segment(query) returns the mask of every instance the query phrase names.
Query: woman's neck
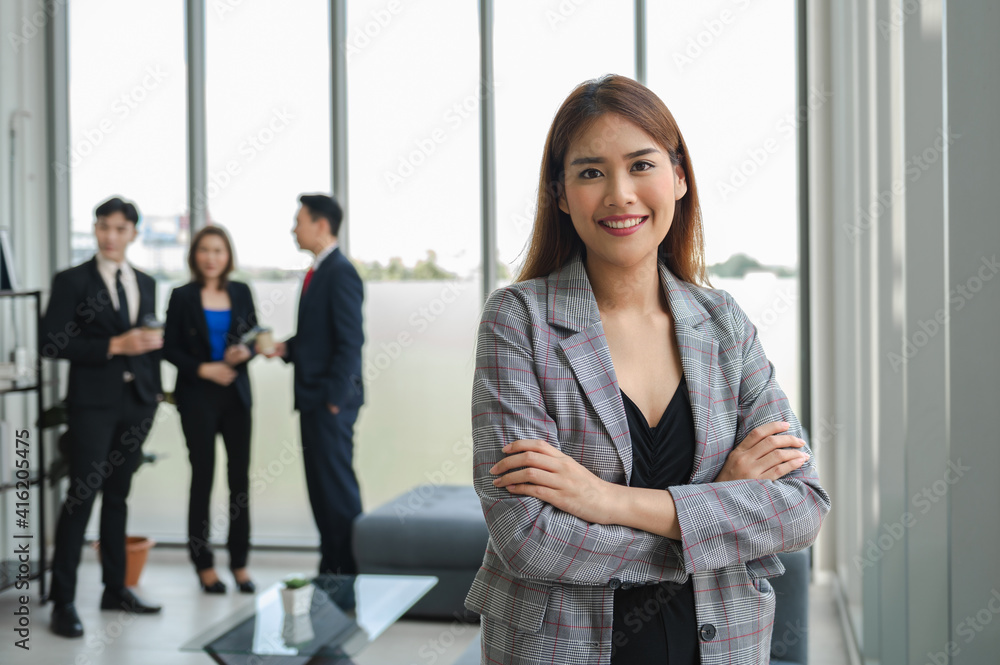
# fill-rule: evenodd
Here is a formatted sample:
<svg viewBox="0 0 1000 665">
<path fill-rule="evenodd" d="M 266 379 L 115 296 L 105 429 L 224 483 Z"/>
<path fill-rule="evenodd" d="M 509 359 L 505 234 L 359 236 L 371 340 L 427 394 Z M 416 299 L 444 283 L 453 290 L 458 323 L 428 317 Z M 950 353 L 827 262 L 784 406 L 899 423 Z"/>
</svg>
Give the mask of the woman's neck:
<svg viewBox="0 0 1000 665">
<path fill-rule="evenodd" d="M 655 253 L 651 258 L 633 266 L 624 268 L 597 261 L 586 260 L 585 265 L 599 310 L 606 313 L 647 315 L 663 310 L 664 302 L 659 276 L 659 270 Z"/>
<path fill-rule="evenodd" d="M 217 278 L 210 278 L 206 279 L 203 285 L 203 291 L 212 292 L 217 291 L 221 291 L 221 281 Z"/>
</svg>

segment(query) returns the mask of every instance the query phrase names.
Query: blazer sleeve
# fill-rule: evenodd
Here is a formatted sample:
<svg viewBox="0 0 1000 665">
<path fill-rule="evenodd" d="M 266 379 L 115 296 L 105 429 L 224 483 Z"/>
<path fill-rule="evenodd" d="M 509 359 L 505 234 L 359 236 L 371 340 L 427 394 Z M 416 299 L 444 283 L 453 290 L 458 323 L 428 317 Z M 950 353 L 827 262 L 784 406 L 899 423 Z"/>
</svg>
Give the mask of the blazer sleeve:
<svg viewBox="0 0 1000 665">
<path fill-rule="evenodd" d="M 85 289 L 78 271 L 63 271 L 54 277 L 49 301 L 41 325 L 40 349 L 45 357 L 66 359 L 81 365 L 102 366 L 109 362 L 108 352 L 111 337 L 107 335 L 92 335 L 90 326 L 86 325 L 97 314 L 85 301 Z M 83 321 L 77 320 L 78 313 Z"/>
<path fill-rule="evenodd" d="M 360 367 L 360 360 L 364 337 L 362 316 L 363 294 L 363 282 L 353 266 L 346 260 L 336 275 L 331 297 L 329 301 L 333 351 L 326 396 L 327 404 L 341 406 L 347 404 L 349 395 L 355 388 L 357 377 L 355 369 Z"/>
<path fill-rule="evenodd" d="M 493 485 L 489 469 L 503 458 L 502 446 L 519 439 L 540 439 L 559 449 L 558 426 L 548 414 L 537 377 L 530 336 L 534 328 L 527 304 L 509 289 L 499 289 L 488 298 L 478 332 L 472 405 L 474 484 L 481 501 L 491 540 L 510 571 L 521 578 L 584 585 L 606 585 L 613 578 L 633 584 L 684 578 L 684 571 L 677 541 L 625 526 L 591 524 L 536 498 L 513 494 Z"/>
<path fill-rule="evenodd" d="M 185 309 L 191 306 L 184 300 L 182 287 L 173 290 L 169 301 L 164 328 L 163 358 L 176 366 L 179 374 L 189 378 L 197 378 L 198 369 L 201 363 L 190 351 L 184 341 L 183 328 L 183 320 L 186 314 Z"/>
<path fill-rule="evenodd" d="M 744 563 L 768 554 L 801 550 L 813 543 L 831 506 L 830 497 L 820 484 L 814 455 L 807 445 L 800 449 L 811 456 L 805 465 L 777 480 L 740 480 L 668 487 L 675 501 L 682 538 L 684 563 L 689 572 L 717 569 L 736 563 Z M 733 318 L 737 343 L 742 349 L 742 368 L 738 399 L 738 417 L 734 446 L 743 441 L 750 431 L 763 424 L 781 421 L 791 424 L 787 433 L 805 439 L 800 425 L 775 377 L 774 366 L 765 356 L 756 328 L 728 293 L 723 292 Z"/>
</svg>

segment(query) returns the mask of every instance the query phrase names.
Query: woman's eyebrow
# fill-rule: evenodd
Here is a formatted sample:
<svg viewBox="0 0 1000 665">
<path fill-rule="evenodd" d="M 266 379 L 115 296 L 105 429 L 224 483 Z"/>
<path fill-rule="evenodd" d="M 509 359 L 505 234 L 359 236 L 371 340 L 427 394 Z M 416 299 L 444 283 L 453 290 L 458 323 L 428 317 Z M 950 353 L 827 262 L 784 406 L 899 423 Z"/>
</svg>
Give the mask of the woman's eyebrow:
<svg viewBox="0 0 1000 665">
<path fill-rule="evenodd" d="M 592 163 L 604 163 L 605 159 L 602 157 L 580 157 L 571 162 L 570 166 Z M 624 155 L 624 159 L 630 159 L 652 153 L 659 153 L 660 151 L 655 148 L 651 147 L 632 152 Z"/>
</svg>

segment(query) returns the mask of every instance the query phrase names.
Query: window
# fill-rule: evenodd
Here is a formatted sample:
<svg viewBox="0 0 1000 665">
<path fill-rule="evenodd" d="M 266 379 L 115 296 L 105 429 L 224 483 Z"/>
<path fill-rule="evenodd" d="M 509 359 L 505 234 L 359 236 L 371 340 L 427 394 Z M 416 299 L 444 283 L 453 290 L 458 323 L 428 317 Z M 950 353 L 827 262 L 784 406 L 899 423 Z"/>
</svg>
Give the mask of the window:
<svg viewBox="0 0 1000 665">
<path fill-rule="evenodd" d="M 371 509 L 406 489 L 422 483 L 449 484 L 471 483 L 471 441 L 470 400 L 476 328 L 480 311 L 480 216 L 479 121 L 480 102 L 477 4 L 466 0 L 441 0 L 430 4 L 351 0 L 348 4 L 346 56 L 348 60 L 349 186 L 348 219 L 351 257 L 360 264 L 366 283 L 364 370 L 366 404 L 360 414 L 356 432 L 356 462 L 364 506 Z"/>
<path fill-rule="evenodd" d="M 291 233 L 300 193 L 331 191 L 331 160 L 329 3 L 325 0 L 260 0 L 250 3 L 206 3 L 206 121 L 208 182 L 204 192 L 209 222 L 225 227 L 232 237 L 240 278 L 252 286 L 260 322 L 273 328 L 277 340 L 294 334 L 297 305 L 303 275 L 313 256 L 298 249 Z M 314 543 L 318 541 L 304 483 L 297 413 L 293 409 L 292 367 L 276 359 L 258 358 L 249 363 L 254 402 L 251 460 L 251 516 L 254 542 Z M 228 494 L 224 464 L 218 463 L 211 506 L 215 541 L 226 541 Z"/>
<path fill-rule="evenodd" d="M 170 0 L 150 0 L 141 4 L 122 0 L 106 0 L 100 3 L 75 3 L 69 8 L 70 114 L 70 152 L 64 163 L 53 165 L 55 178 L 71 177 L 72 263 L 88 260 L 96 250 L 93 232 L 93 208 L 108 197 L 118 195 L 135 201 L 140 211 L 139 236 L 128 250 L 128 261 L 157 278 L 157 303 L 160 316 L 164 315 L 170 290 L 183 275 L 189 236 L 187 208 L 185 19 L 183 4 Z M 152 470 L 144 465 L 139 472 L 130 503 L 130 525 L 149 535 L 184 532 L 185 516 L 177 510 L 186 496 L 187 461 L 176 413 L 172 407 L 162 407 L 144 450 L 162 455 Z M 88 535 L 96 538 L 100 510 L 94 509 Z M 164 386 L 173 386 L 173 367 L 164 363 Z"/>
<path fill-rule="evenodd" d="M 804 118 L 797 107 L 795 16 L 789 5 L 778 3 L 708 3 L 688 4 L 652 2 L 648 4 L 648 85 L 667 104 L 685 137 L 696 174 L 703 215 L 708 264 L 717 266 L 710 276 L 713 286 L 729 291 L 757 327 L 762 344 L 795 413 L 801 414 L 799 379 L 797 168 L 797 126 Z M 810 103 L 824 103 L 821 92 Z"/>
<path fill-rule="evenodd" d="M 547 131 L 561 103 L 573 88 L 583 81 L 611 73 L 634 77 L 635 50 L 633 1 L 627 0 L 598 3 L 540 3 L 527 0 L 495 2 L 494 46 L 495 50 L 498 244 L 501 266 L 497 271 L 501 282 L 511 281 L 521 267 L 534 220 L 540 166 Z"/>
</svg>

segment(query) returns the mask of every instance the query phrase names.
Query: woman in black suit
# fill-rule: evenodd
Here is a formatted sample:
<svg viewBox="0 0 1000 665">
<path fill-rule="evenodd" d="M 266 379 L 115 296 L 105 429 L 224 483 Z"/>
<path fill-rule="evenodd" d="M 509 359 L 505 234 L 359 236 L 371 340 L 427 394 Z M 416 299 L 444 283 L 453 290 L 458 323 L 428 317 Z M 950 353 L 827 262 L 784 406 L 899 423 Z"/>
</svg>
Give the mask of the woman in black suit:
<svg viewBox="0 0 1000 665">
<path fill-rule="evenodd" d="M 209 504 L 214 473 L 216 435 L 221 433 L 226 448 L 230 498 L 228 547 L 232 572 L 240 592 L 251 593 L 256 589 L 246 569 L 250 531 L 249 505 L 249 467 L 251 428 L 251 392 L 246 363 L 254 354 L 239 338 L 257 325 L 252 293 L 248 285 L 227 279 L 235 265 L 231 243 L 225 231 L 214 225 L 199 230 L 192 241 L 188 259 L 193 281 L 174 290 L 171 295 L 165 324 L 164 357 L 178 368 L 175 398 L 187 444 L 192 471 L 188 519 L 189 553 L 205 593 L 224 593 L 226 589 L 215 570 L 209 539 L 211 531 Z"/>
</svg>

